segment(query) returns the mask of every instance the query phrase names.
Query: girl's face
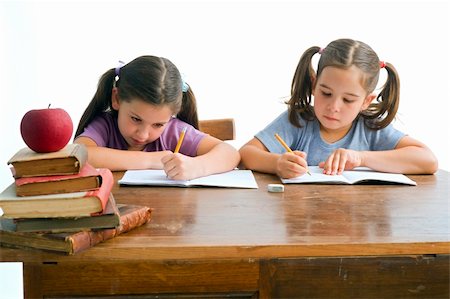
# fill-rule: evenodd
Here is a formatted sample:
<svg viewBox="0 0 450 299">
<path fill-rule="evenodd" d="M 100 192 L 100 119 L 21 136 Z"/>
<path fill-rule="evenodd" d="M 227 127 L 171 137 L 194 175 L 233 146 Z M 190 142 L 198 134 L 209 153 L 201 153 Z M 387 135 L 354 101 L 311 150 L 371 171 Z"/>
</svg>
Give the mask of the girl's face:
<svg viewBox="0 0 450 299">
<path fill-rule="evenodd" d="M 113 108 L 118 111 L 118 126 L 121 134 L 127 142 L 129 150 L 142 150 L 145 146 L 145 145 L 154 141 L 160 137 L 166 125 L 172 117 L 173 113 L 167 105 L 158 106 L 147 103 L 139 99 L 134 99 L 129 102 L 119 100 L 116 94 L 113 92 L 112 104 Z"/>
<path fill-rule="evenodd" d="M 320 123 L 322 138 L 329 142 L 334 142 L 344 137 L 350 129 L 354 120 L 362 110 L 366 109 L 375 97 L 374 93 L 367 95 L 367 93 L 361 85 L 362 73 L 357 67 L 353 66 L 348 69 L 342 69 L 330 66 L 324 68 L 313 89 L 315 114 Z"/>
</svg>

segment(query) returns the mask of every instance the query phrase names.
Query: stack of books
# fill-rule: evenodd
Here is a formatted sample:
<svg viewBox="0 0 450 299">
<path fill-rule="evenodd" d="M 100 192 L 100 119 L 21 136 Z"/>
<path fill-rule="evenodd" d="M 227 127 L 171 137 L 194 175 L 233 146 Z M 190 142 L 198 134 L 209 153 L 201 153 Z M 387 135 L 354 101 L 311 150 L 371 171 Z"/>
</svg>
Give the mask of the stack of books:
<svg viewBox="0 0 450 299">
<path fill-rule="evenodd" d="M 0 244 L 4 246 L 39 249 L 63 252 L 69 254 L 74 254 L 144 224 L 150 220 L 151 209 L 145 206 L 125 205 L 116 204 L 112 191 L 114 183 L 112 172 L 105 168 L 96 169 L 87 162 L 87 150 L 85 146 L 80 144 L 69 144 L 60 151 L 49 153 L 37 153 L 28 148 L 24 148 L 18 151 L 8 162 L 12 167 L 14 182 L 5 189 L 0 195 Z"/>
</svg>

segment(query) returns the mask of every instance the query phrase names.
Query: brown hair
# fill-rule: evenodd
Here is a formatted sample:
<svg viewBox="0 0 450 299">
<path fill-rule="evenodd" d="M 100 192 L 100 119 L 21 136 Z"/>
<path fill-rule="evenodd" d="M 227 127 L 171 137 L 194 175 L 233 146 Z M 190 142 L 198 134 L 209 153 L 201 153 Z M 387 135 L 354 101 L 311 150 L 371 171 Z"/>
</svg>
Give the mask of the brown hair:
<svg viewBox="0 0 450 299">
<path fill-rule="evenodd" d="M 117 87 L 120 100 L 127 101 L 137 98 L 153 105 L 169 105 L 174 114 L 177 114 L 177 118 L 186 122 L 198 129 L 198 119 L 196 101 L 193 91 L 190 86 L 186 92 L 182 91 L 183 82 L 180 73 L 174 64 L 169 60 L 163 57 L 147 56 L 141 56 L 118 69 L 110 69 L 102 75 L 99 81 L 97 91 L 82 116 L 75 134 L 75 138 L 82 133 L 87 125 L 97 116 L 104 112 L 108 112 L 117 115 L 117 111 L 113 110 L 111 100 L 113 86 Z"/>
<path fill-rule="evenodd" d="M 362 79 L 362 85 L 368 94 L 374 91 L 378 83 L 380 71 L 380 61 L 377 55 L 370 46 L 362 42 L 350 39 L 338 39 L 327 45 L 325 49 L 315 46 L 306 50 L 301 57 L 296 69 L 293 79 L 291 89 L 291 97 L 287 102 L 290 122 L 297 127 L 301 127 L 299 116 L 306 120 L 311 120 L 315 118 L 313 108 L 311 104 L 311 96 L 315 83 L 325 67 L 330 66 L 346 69 L 354 65 L 360 69 L 364 75 Z M 395 117 L 399 104 L 400 83 L 398 73 L 391 63 L 384 63 L 383 65 L 388 74 L 387 79 L 376 99 L 369 107 L 360 114 L 364 119 L 367 126 L 373 129 L 381 129 L 389 125 Z M 316 74 L 312 66 L 312 57 L 317 53 L 321 53 Z"/>
</svg>

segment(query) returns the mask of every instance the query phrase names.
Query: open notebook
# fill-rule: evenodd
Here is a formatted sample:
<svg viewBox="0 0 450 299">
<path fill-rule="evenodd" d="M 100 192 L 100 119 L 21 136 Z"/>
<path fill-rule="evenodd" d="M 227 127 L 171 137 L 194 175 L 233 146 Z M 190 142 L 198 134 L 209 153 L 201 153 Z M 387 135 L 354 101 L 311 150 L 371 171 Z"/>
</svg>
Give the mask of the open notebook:
<svg viewBox="0 0 450 299">
<path fill-rule="evenodd" d="M 394 184 L 417 185 L 415 181 L 412 180 L 403 174 L 387 173 L 373 171 L 367 168 L 357 168 L 353 170 L 344 171 L 342 175 L 327 175 L 323 174 L 323 169 L 316 166 L 310 166 L 309 169 L 311 175 L 306 174 L 292 179 L 280 179 L 285 184 L 297 183 L 336 184 L 362 184 L 360 183 Z"/>
<path fill-rule="evenodd" d="M 200 186 L 236 188 L 259 188 L 251 170 L 234 170 L 227 172 L 216 174 L 190 180 L 174 180 L 167 178 L 166 173 L 162 170 L 129 170 L 124 173 L 124 175 L 118 182 L 122 185 L 139 185 L 162 186 L 189 187 Z"/>
</svg>

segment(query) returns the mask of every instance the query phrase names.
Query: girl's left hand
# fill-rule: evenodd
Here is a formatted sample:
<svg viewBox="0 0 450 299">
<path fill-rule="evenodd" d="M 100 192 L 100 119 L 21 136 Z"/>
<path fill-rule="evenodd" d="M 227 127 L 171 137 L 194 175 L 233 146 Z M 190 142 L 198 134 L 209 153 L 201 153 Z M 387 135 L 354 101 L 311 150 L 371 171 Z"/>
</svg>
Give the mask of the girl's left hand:
<svg viewBox="0 0 450 299">
<path fill-rule="evenodd" d="M 197 167 L 194 163 L 195 163 L 193 157 L 186 156 L 179 153 L 172 153 L 162 157 L 161 161 L 163 164 L 163 168 L 167 175 L 169 179 L 180 180 L 188 180 L 197 177 L 196 171 Z"/>
<path fill-rule="evenodd" d="M 362 165 L 362 152 L 347 149 L 339 148 L 332 153 L 325 162 L 320 162 L 318 166 L 324 169 L 324 174 L 333 175 L 337 174 L 341 174 L 345 170 L 349 170 Z"/>
</svg>

